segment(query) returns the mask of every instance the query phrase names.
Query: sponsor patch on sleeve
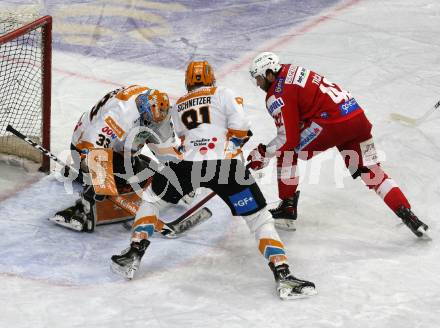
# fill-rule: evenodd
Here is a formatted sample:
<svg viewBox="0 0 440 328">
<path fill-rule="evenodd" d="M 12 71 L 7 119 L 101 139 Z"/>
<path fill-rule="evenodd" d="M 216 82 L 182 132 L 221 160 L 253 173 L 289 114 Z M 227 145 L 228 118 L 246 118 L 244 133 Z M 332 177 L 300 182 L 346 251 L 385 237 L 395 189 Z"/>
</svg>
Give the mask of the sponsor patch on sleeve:
<svg viewBox="0 0 440 328">
<path fill-rule="evenodd" d="M 310 126 L 302 131 L 300 135 L 300 141 L 297 147 L 295 147 L 295 152 L 298 152 L 305 148 L 308 145 L 314 140 L 315 140 L 322 131 L 323 129 L 321 126 L 314 122 L 310 125 Z"/>
<path fill-rule="evenodd" d="M 277 98 L 273 95 L 270 97 L 269 97 L 266 103 L 267 109 L 270 115 L 274 114 L 274 112 L 279 110 L 280 109 L 284 106 L 284 102 L 281 96 Z"/>
<path fill-rule="evenodd" d="M 104 121 L 109 126 L 119 139 L 121 139 L 125 133 L 125 132 L 116 122 L 112 117 L 108 116 L 107 116 Z"/>
</svg>

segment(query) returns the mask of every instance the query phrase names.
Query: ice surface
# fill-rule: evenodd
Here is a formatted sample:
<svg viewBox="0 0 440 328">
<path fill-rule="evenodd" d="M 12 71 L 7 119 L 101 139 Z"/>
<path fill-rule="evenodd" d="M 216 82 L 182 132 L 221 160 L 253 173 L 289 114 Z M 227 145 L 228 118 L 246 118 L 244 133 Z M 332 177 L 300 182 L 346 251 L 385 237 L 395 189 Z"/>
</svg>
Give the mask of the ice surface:
<svg viewBox="0 0 440 328">
<path fill-rule="evenodd" d="M 76 233 L 53 225 L 46 219 L 59 209 L 73 204 L 77 194 L 69 194 L 53 175 L 41 179 L 0 203 L 0 284 L 0 327 L 283 327 L 368 327 L 431 328 L 439 326 L 440 300 L 438 231 L 440 138 L 438 113 L 418 128 L 407 127 L 388 119 L 392 111 L 418 118 L 438 100 L 440 81 L 438 72 L 439 58 L 440 2 L 432 0 L 409 1 L 403 0 L 350 1 L 243 1 L 237 4 L 230 1 L 198 1 L 162 2 L 169 6 L 166 10 L 152 9 L 155 14 L 161 13 L 165 20 L 176 18 L 177 23 L 167 25 L 170 31 L 145 42 L 147 59 L 140 58 L 139 43 L 132 54 L 128 48 L 124 57 L 116 43 L 113 57 L 111 37 L 105 33 L 93 47 L 74 46 L 57 34 L 55 39 L 52 126 L 52 148 L 57 155 L 68 149 L 72 129 L 81 112 L 89 109 L 106 92 L 119 85 L 141 83 L 167 91 L 174 97 L 183 92 L 184 67 L 187 60 L 202 57 L 215 63 L 219 84 L 232 88 L 243 95 L 253 126 L 254 136 L 247 149 L 272 138 L 275 131 L 263 107 L 264 94 L 252 86 L 247 71 L 250 58 L 261 50 L 276 50 L 284 62 L 292 62 L 317 71 L 350 91 L 367 111 L 374 128 L 375 141 L 384 158 L 383 166 L 402 188 L 418 216 L 430 226 L 432 241 L 418 240 L 386 207 L 380 198 L 346 173 L 338 154 L 332 150 L 301 167 L 303 174 L 297 232 L 281 232 L 295 275 L 316 282 L 319 294 L 312 298 L 283 303 L 276 297 L 272 275 L 242 219 L 229 217 L 227 208 L 216 197 L 208 203 L 214 214 L 210 220 L 175 241 L 154 237 L 141 265 L 138 279 L 127 283 L 109 271 L 109 257 L 128 245 L 128 233 L 119 225 L 99 226 L 94 234 Z M 71 20 L 82 19 L 87 23 L 87 15 L 73 15 L 78 7 L 103 5 L 95 1 L 77 2 L 68 17 L 69 4 L 58 1 L 48 1 L 44 10 L 57 15 L 54 30 Z M 269 202 L 277 200 L 273 172 L 271 165 L 260 182 Z M 109 1 L 103 11 L 129 3 L 139 10 L 156 3 L 137 1 Z M 5 1 L 13 6 L 30 5 L 31 1 Z M 191 27 L 197 16 L 203 17 L 203 25 Z M 178 215 L 180 208 L 168 215 Z M 99 48 L 106 49 L 100 57 Z"/>
</svg>

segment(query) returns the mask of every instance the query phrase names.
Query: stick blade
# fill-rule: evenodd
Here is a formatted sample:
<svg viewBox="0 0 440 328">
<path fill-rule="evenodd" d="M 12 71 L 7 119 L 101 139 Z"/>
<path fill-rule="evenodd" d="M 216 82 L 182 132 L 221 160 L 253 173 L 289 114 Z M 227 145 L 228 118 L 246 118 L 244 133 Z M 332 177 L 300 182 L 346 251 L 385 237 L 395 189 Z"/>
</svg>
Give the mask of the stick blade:
<svg viewBox="0 0 440 328">
<path fill-rule="evenodd" d="M 398 113 L 391 113 L 390 116 L 392 120 L 400 122 L 410 126 L 415 126 L 418 124 L 417 119 L 412 118 Z"/>
</svg>

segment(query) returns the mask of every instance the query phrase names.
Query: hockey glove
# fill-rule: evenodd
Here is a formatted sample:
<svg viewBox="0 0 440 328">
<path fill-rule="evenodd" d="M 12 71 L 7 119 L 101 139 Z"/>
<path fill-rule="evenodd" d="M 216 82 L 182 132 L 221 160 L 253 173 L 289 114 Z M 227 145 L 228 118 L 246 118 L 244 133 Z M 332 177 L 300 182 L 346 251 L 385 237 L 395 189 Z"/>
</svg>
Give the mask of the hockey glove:
<svg viewBox="0 0 440 328">
<path fill-rule="evenodd" d="M 257 147 L 250 152 L 247 158 L 248 163 L 247 166 L 248 167 L 253 170 L 259 170 L 264 168 L 269 164 L 270 160 L 273 155 L 272 155 L 267 152 L 267 148 L 266 145 L 260 143 Z"/>
</svg>

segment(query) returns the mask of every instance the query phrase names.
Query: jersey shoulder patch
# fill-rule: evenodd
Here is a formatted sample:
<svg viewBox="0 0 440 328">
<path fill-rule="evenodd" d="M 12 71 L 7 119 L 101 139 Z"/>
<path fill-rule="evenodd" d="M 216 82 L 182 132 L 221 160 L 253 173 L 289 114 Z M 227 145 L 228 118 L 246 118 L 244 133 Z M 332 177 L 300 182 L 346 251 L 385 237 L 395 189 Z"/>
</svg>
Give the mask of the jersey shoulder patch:
<svg viewBox="0 0 440 328">
<path fill-rule="evenodd" d="M 296 66 L 290 66 L 290 67 L 286 75 L 285 84 L 294 84 L 304 88 L 306 84 L 308 78 L 310 74 L 310 70 L 308 70 L 302 67 Z"/>
<path fill-rule="evenodd" d="M 137 85 L 133 85 L 128 87 L 123 89 L 124 90 L 119 91 L 115 97 L 120 100 L 124 101 L 128 101 L 131 97 L 149 89 L 148 87 L 145 87 Z"/>
</svg>

